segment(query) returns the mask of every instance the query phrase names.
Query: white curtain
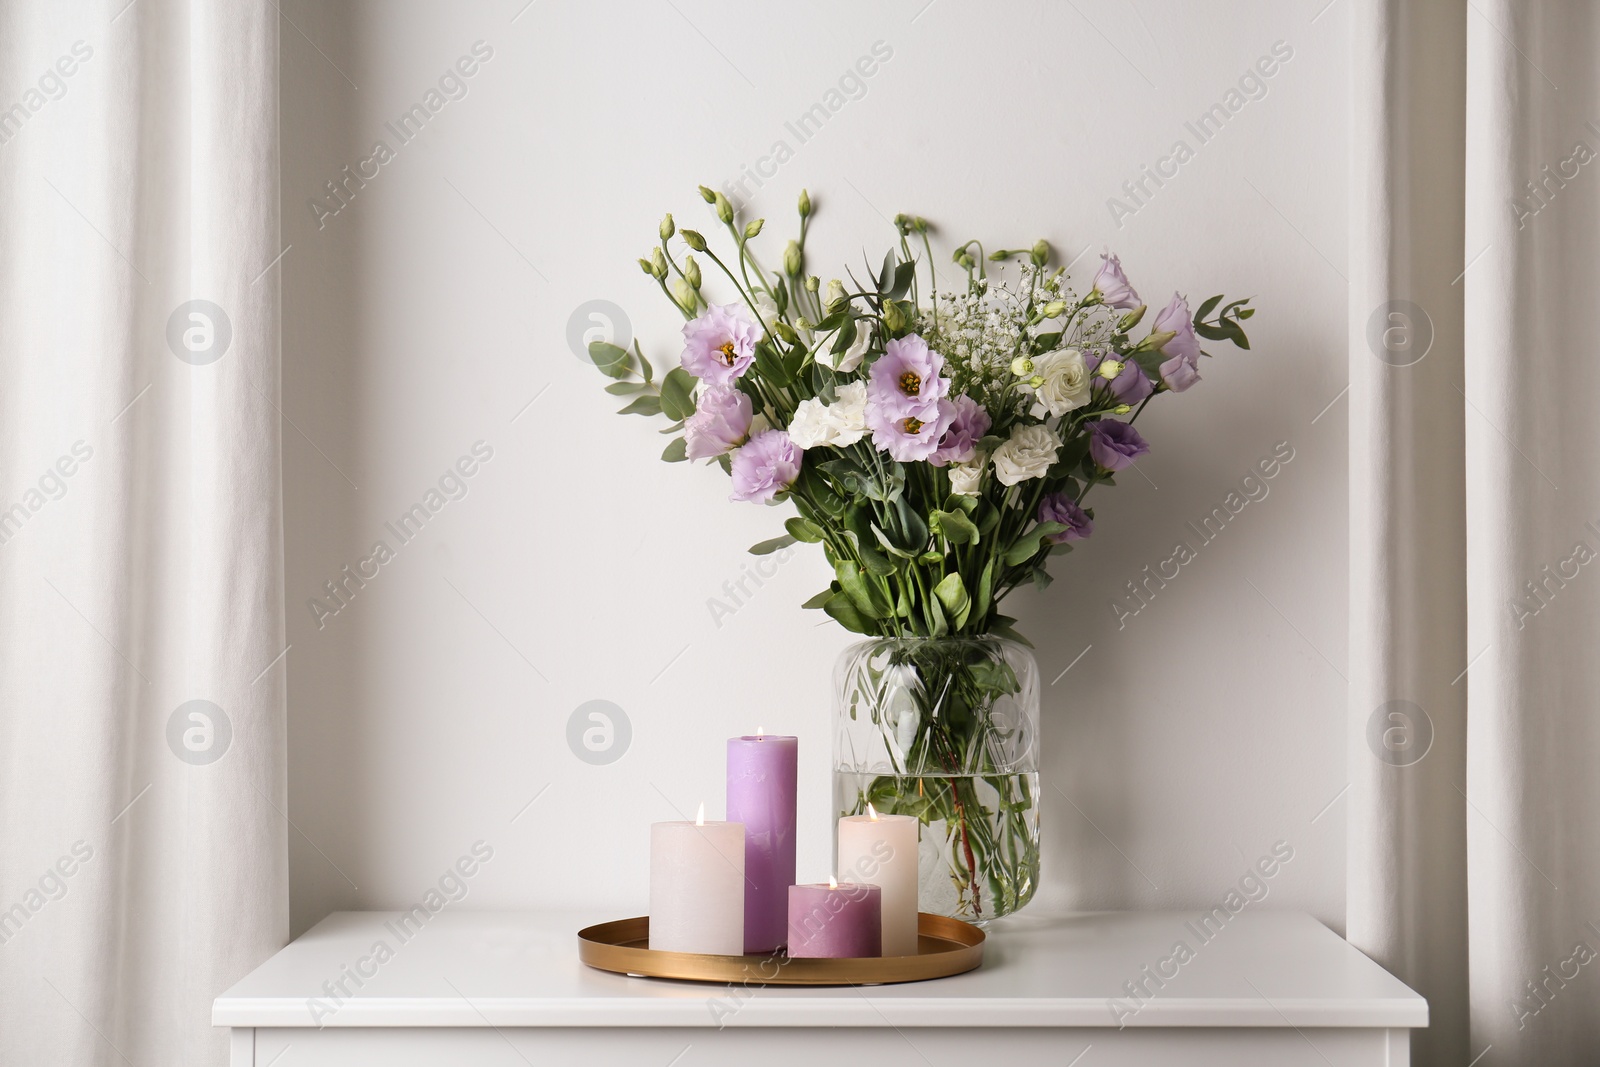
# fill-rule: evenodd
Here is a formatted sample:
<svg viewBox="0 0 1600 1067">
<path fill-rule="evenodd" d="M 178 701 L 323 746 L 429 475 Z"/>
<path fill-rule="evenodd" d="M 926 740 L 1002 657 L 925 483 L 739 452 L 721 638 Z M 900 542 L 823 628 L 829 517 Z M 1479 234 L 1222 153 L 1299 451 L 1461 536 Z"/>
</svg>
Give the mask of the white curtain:
<svg viewBox="0 0 1600 1067">
<path fill-rule="evenodd" d="M 1600 288 L 1600 16 L 1592 5 L 1545 0 L 1364 0 L 1355 13 L 1350 331 L 1352 648 L 1348 937 L 1428 997 L 1433 1025 L 1413 1043 L 1421 1067 L 1593 1064 L 1600 1051 L 1600 666 L 1595 639 L 1600 606 L 1600 360 L 1587 330 Z"/>
<path fill-rule="evenodd" d="M 7 1064 L 213 1064 L 226 1062 L 225 1038 L 210 1026 L 210 1000 L 282 944 L 287 934 L 287 887 L 278 321 L 277 14 L 271 0 L 108 0 L 102 3 L 10 0 L 0 13 L 0 427 L 0 1062 Z"/>
</svg>

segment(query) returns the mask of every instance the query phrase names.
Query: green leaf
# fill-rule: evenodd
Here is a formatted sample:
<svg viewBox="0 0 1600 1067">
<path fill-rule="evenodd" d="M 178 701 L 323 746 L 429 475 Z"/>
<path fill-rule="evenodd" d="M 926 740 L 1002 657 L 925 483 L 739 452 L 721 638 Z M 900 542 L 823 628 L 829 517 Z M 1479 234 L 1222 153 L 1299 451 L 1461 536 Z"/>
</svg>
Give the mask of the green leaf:
<svg viewBox="0 0 1600 1067">
<path fill-rule="evenodd" d="M 938 637 L 946 635 L 949 631 L 949 624 L 938 597 L 925 600 L 929 636 Z"/>
<path fill-rule="evenodd" d="M 865 635 L 872 633 L 870 625 L 857 609 L 852 600 L 846 595 L 834 594 L 822 605 L 825 612 L 848 630 Z"/>
<path fill-rule="evenodd" d="M 887 252 L 881 269 L 876 280 L 877 289 L 880 294 L 887 293 L 896 268 L 897 256 L 892 249 Z"/>
<path fill-rule="evenodd" d="M 892 283 L 886 295 L 892 299 L 900 299 L 905 295 L 909 288 L 915 272 L 915 261 L 909 261 L 899 265 L 894 272 Z"/>
<path fill-rule="evenodd" d="M 838 330 L 830 350 L 835 355 L 841 354 L 856 340 L 858 327 L 854 318 L 846 320 Z"/>
<path fill-rule="evenodd" d="M 1204 301 L 1200 306 L 1194 316 L 1193 322 L 1197 325 L 1206 319 L 1222 300 L 1223 296 L 1219 294 Z"/>
<path fill-rule="evenodd" d="M 756 346 L 754 365 L 761 377 L 776 387 L 783 388 L 791 384 L 790 377 L 781 357 L 769 343 L 761 343 Z"/>
<path fill-rule="evenodd" d="M 795 538 L 786 534 L 781 536 L 764 541 L 750 547 L 748 552 L 753 555 L 767 555 L 789 546 L 795 543 Z"/>
<path fill-rule="evenodd" d="M 662 413 L 662 405 L 659 397 L 652 394 L 639 395 L 633 402 L 617 412 L 621 414 L 655 415 Z"/>
<path fill-rule="evenodd" d="M 935 511 L 931 517 L 933 527 L 948 541 L 954 544 L 974 544 L 979 542 L 981 537 L 978 528 L 963 511 Z"/>
<path fill-rule="evenodd" d="M 628 395 L 639 392 L 647 388 L 647 384 L 643 382 L 632 382 L 620 381 L 609 384 L 604 387 L 606 392 L 613 395 Z"/>
<path fill-rule="evenodd" d="M 632 371 L 633 355 L 625 349 L 612 343 L 601 341 L 589 342 L 588 351 L 590 359 L 601 372 L 613 378 L 623 378 Z"/>
<path fill-rule="evenodd" d="M 785 528 L 796 541 L 808 543 L 817 543 L 823 540 L 823 531 L 814 523 L 802 517 L 792 517 L 785 522 Z"/>
<path fill-rule="evenodd" d="M 874 619 L 885 618 L 890 612 L 890 606 L 877 588 L 875 583 L 867 578 L 853 562 L 841 561 L 836 568 L 836 576 L 843 591 L 847 594 L 854 605 L 864 616 Z"/>
<path fill-rule="evenodd" d="M 1229 340 L 1229 333 L 1223 328 L 1202 323 L 1195 323 L 1195 330 L 1200 336 L 1208 340 Z"/>
<path fill-rule="evenodd" d="M 972 605 L 959 573 L 953 572 L 944 577 L 934 588 L 933 592 L 943 606 L 957 631 L 965 625 Z"/>
<path fill-rule="evenodd" d="M 1069 528 L 1064 523 L 1046 522 L 1035 526 L 1007 551 L 1004 557 L 1007 566 L 1019 566 L 1027 562 L 1038 554 L 1045 538 L 1062 532 Z"/>
<path fill-rule="evenodd" d="M 998 560 L 990 559 L 980 576 L 977 592 L 973 606 L 973 612 L 981 620 L 990 609 L 993 580 Z"/>
<path fill-rule="evenodd" d="M 680 462 L 686 460 L 686 439 L 679 437 L 670 442 L 661 455 L 661 459 L 666 462 Z"/>
<path fill-rule="evenodd" d="M 804 609 L 814 609 L 823 608 L 829 599 L 836 595 L 836 591 L 831 584 L 829 588 L 805 601 L 801 606 Z"/>
<path fill-rule="evenodd" d="M 675 421 L 686 419 L 695 413 L 696 407 L 692 393 L 696 380 L 693 375 L 680 367 L 675 367 L 664 376 L 660 388 L 661 410 Z"/>
<path fill-rule="evenodd" d="M 642 377 L 646 383 L 650 383 L 653 378 L 653 369 L 650 363 L 643 355 L 637 338 L 634 339 L 634 350 L 640 365 Z"/>
<path fill-rule="evenodd" d="M 996 615 L 992 621 L 990 628 L 990 632 L 998 636 L 1004 637 L 1030 648 L 1034 647 L 1029 640 L 1014 628 L 1015 619 L 1004 615 Z"/>
</svg>

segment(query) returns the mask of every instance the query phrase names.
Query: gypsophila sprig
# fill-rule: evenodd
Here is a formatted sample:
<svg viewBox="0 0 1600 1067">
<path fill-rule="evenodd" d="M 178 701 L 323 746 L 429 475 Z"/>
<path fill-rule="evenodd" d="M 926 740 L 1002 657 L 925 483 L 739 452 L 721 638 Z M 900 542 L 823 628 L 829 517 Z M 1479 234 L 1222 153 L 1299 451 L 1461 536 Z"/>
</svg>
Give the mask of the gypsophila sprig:
<svg viewBox="0 0 1600 1067">
<path fill-rule="evenodd" d="M 1210 297 L 1195 310 L 1177 293 L 1142 327 L 1148 310 L 1114 255 L 1104 254 L 1086 293 L 1076 291 L 1042 239 L 1020 250 L 964 243 L 950 256 L 964 287 L 939 290 L 927 220 L 905 213 L 895 218 L 898 241 L 876 269 L 844 268 L 826 284 L 808 272 L 805 243 L 817 209 L 805 191 L 799 195 L 797 236 L 775 245 L 777 271 L 764 268 L 755 251 L 766 220 L 741 221 L 725 196 L 700 187 L 724 242 L 663 217 L 657 247 L 638 263 L 685 319 L 679 363 L 658 380 L 636 342 L 633 352 L 599 341 L 589 347 L 596 366 L 613 379 L 608 392 L 632 397 L 622 413 L 667 417 L 665 460 L 718 462 L 733 480 L 733 500 L 794 506 L 784 534 L 753 549 L 767 553 L 800 541 L 819 544 L 836 576 L 828 589 L 809 600 L 851 631 L 874 636 L 1016 635 L 1000 603 L 1022 583 L 1047 584 L 1047 561 L 1092 534 L 1095 515 L 1084 499 L 1151 450 L 1134 423 L 1155 396 L 1185 392 L 1200 380 L 1201 340 L 1250 347 L 1241 324 L 1254 314 L 1247 301 Z"/>
</svg>

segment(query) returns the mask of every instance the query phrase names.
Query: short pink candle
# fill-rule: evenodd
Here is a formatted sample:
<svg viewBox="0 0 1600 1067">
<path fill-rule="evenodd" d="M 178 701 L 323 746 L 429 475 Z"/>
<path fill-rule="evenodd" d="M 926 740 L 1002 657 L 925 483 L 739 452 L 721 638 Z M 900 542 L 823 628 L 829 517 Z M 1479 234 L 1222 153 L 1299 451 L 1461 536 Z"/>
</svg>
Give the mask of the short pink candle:
<svg viewBox="0 0 1600 1067">
<path fill-rule="evenodd" d="M 788 955 L 793 958 L 856 958 L 881 956 L 882 932 L 881 888 L 875 885 L 846 883 L 798 885 L 789 887 L 788 906 Z"/>
</svg>

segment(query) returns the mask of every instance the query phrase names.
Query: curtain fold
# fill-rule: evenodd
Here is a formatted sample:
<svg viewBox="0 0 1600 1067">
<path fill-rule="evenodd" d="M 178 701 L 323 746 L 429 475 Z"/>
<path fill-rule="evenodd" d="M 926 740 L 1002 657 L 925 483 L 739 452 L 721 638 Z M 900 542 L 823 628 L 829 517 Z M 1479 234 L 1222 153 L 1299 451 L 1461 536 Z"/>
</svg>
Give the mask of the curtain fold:
<svg viewBox="0 0 1600 1067">
<path fill-rule="evenodd" d="M 1350 313 L 1352 542 L 1348 937 L 1430 999 L 1431 1027 L 1412 1041 L 1420 1067 L 1592 1064 L 1600 1039 L 1600 851 L 1592 829 L 1600 802 L 1594 627 L 1600 596 L 1600 460 L 1600 435 L 1591 412 L 1600 381 L 1584 326 L 1599 283 L 1600 179 L 1590 172 L 1600 144 L 1594 63 L 1600 20 L 1589 7 L 1545 0 L 1369 0 L 1355 9 Z"/>
<path fill-rule="evenodd" d="M 1 1063 L 226 1063 L 225 1036 L 210 1026 L 210 1000 L 286 941 L 288 927 L 278 327 L 277 12 L 269 0 L 150 0 L 69 6 L 39 1 L 0 6 L 0 46 L 14 99 L 0 100 L 0 840 Z"/>
</svg>

